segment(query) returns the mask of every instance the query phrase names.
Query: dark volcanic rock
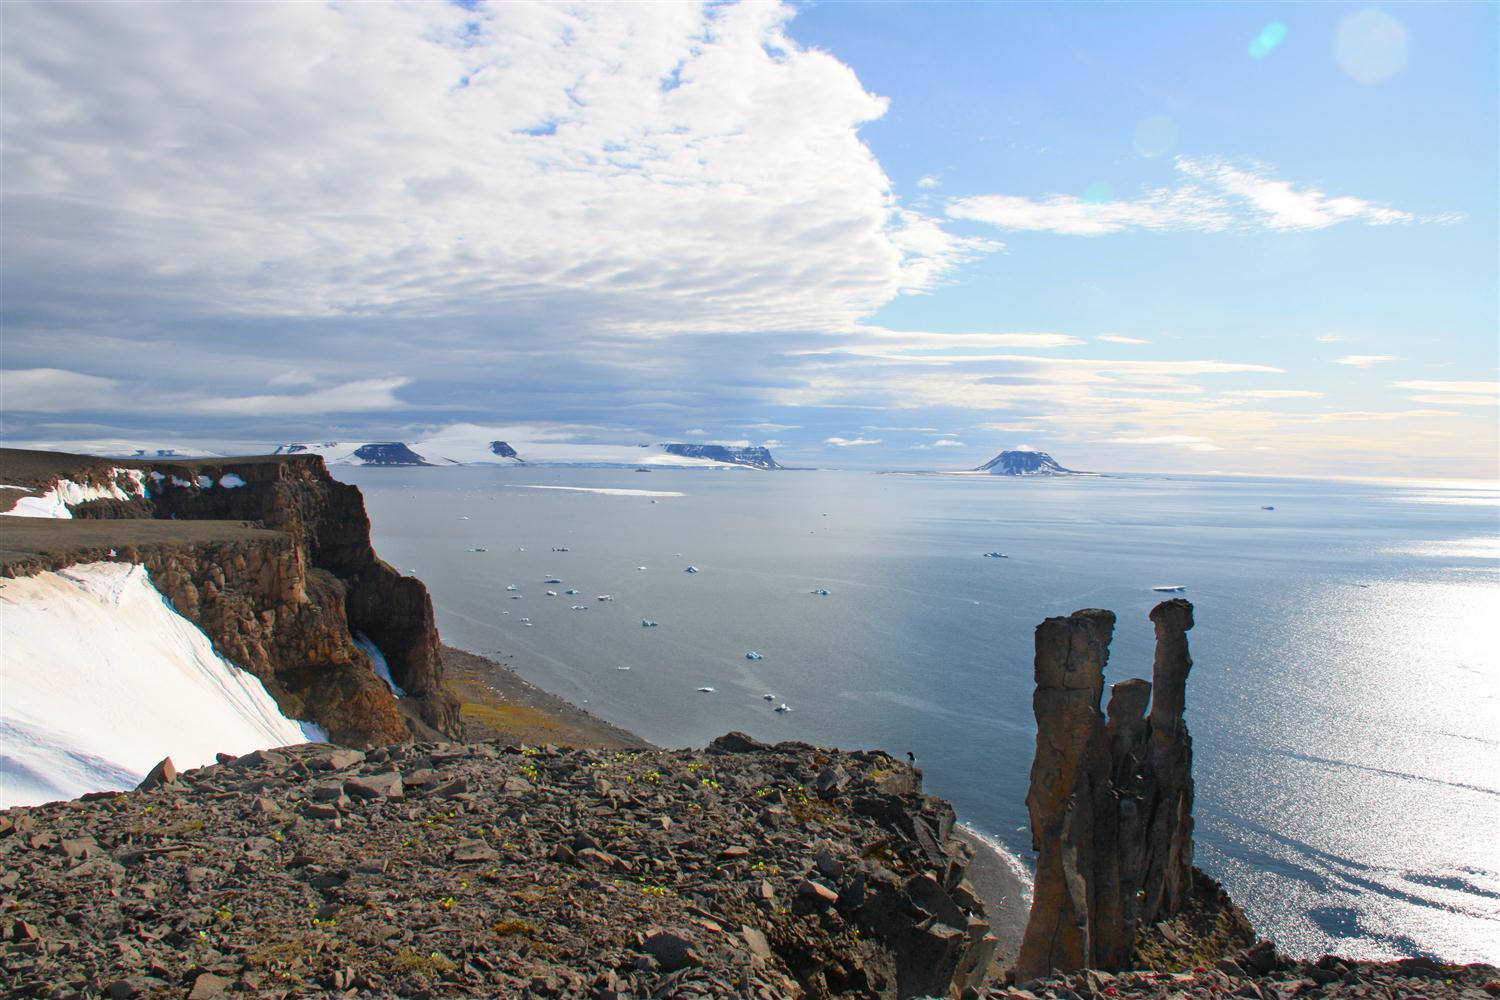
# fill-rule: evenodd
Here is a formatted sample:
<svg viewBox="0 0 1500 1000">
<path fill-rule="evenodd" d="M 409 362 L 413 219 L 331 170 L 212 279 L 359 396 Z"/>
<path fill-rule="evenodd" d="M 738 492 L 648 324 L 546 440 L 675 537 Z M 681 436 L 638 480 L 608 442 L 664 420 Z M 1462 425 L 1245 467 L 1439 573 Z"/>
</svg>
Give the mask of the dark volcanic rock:
<svg viewBox="0 0 1500 1000">
<path fill-rule="evenodd" d="M 489 442 L 489 450 L 494 454 L 500 457 L 507 458 L 514 458 L 518 461 L 523 461 L 513 447 L 506 442 L 497 440 Z"/>
<path fill-rule="evenodd" d="M 0 813 L 0 897 L 0 995 L 301 996 L 324 992 L 377 997 L 744 997 L 749 998 L 954 996 L 988 976 L 993 943 L 981 906 L 958 887 L 968 856 L 947 830 L 952 809 L 921 794 L 916 770 L 883 754 L 731 742 L 739 750 L 635 752 L 422 742 L 351 754 L 322 744 L 283 748 L 185 772 L 171 786 Z M 846 776 L 846 787 L 821 798 L 808 794 L 818 775 L 831 768 Z M 784 811 L 780 825 L 768 829 L 759 818 L 773 804 Z M 879 816 L 855 807 L 872 796 L 885 803 Z"/>
<path fill-rule="evenodd" d="M 972 471 L 987 472 L 997 475 L 1027 476 L 1038 475 L 1075 475 L 1082 474 L 1062 467 L 1048 453 L 1033 451 L 1003 451 L 988 462 Z"/>
<path fill-rule="evenodd" d="M 1113 686 L 1107 719 L 1099 710 L 1104 670 L 1115 619 L 1110 611 L 1090 610 L 1048 620 L 1037 628 L 1034 707 L 1039 731 L 1028 799 L 1035 848 L 1039 853 L 1033 904 L 1015 973 L 1021 982 L 1056 971 L 1069 972 L 1085 968 L 1120 970 L 1131 962 L 1140 932 L 1182 912 L 1193 892 L 1191 740 L 1183 719 L 1186 680 L 1192 665 L 1185 633 L 1193 627 L 1192 606 L 1183 599 L 1164 601 L 1151 612 L 1157 639 L 1153 684 L 1130 679 Z M 1241 937 L 1249 932 L 1241 914 L 1236 926 Z"/>
</svg>

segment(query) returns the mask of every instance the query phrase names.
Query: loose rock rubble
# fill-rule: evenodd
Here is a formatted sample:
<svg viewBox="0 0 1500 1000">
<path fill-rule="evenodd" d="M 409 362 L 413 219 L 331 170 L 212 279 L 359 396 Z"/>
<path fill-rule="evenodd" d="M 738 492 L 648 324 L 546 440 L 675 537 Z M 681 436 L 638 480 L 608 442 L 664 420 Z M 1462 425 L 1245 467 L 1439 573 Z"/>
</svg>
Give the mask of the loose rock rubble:
<svg viewBox="0 0 1500 1000">
<path fill-rule="evenodd" d="M 1278 954 L 1270 942 L 1262 941 L 1214 964 L 1176 973 L 1141 971 L 1114 974 L 1092 970 L 1025 982 L 1016 987 L 974 993 L 981 1000 L 1040 1000 L 1044 998 L 1137 998 L 1242 997 L 1257 1000 L 1283 1000 L 1287 998 L 1379 998 L 1383 1000 L 1415 1000 L 1419 998 L 1462 998 L 1466 1000 L 1487 1000 L 1500 995 L 1500 969 L 1485 965 L 1454 966 L 1419 958 L 1390 962 L 1366 962 L 1325 956 L 1316 961 L 1294 960 Z"/>
<path fill-rule="evenodd" d="M 920 772 L 881 753 L 824 751 L 800 743 L 768 747 L 733 733 L 702 751 L 618 751 L 423 742 L 362 752 L 324 744 L 260 752 L 181 774 L 158 767 L 153 788 L 0 813 L 0 990 L 18 996 L 293 996 L 326 990 L 348 996 L 756 997 L 945 995 L 975 987 L 990 974 L 994 940 L 964 873 L 968 850 L 951 837 L 952 809 L 920 792 Z"/>
</svg>

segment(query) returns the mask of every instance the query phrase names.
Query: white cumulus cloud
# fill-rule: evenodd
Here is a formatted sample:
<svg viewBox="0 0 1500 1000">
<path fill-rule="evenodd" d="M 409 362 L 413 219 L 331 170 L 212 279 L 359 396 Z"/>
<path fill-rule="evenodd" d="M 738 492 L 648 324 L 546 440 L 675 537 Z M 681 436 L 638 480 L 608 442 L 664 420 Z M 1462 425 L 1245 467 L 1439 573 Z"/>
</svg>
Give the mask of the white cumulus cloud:
<svg viewBox="0 0 1500 1000">
<path fill-rule="evenodd" d="M 951 199 L 945 208 L 949 217 L 984 222 L 1002 230 L 1043 231 L 1067 235 L 1099 236 L 1130 230 L 1218 232 L 1233 229 L 1316 230 L 1347 222 L 1381 225 L 1422 221 L 1415 214 L 1347 195 L 1332 196 L 1313 186 L 1301 186 L 1273 177 L 1268 166 L 1236 167 L 1221 159 L 1191 159 L 1179 156 L 1173 163 L 1181 178 L 1175 186 L 1150 189 L 1134 200 L 1090 199 L 1068 194 L 1051 194 L 1041 198 L 994 194 Z M 1453 221 L 1447 216 L 1432 221 Z"/>
<path fill-rule="evenodd" d="M 860 437 L 849 439 L 837 436 L 833 436 L 825 439 L 824 444 L 839 447 L 848 447 L 876 445 L 881 443 L 881 439 L 871 439 Z"/>
<path fill-rule="evenodd" d="M 1367 369 L 1377 364 L 1386 363 L 1398 360 L 1394 355 L 1346 355 L 1336 359 L 1335 363 L 1362 369 Z"/>
</svg>

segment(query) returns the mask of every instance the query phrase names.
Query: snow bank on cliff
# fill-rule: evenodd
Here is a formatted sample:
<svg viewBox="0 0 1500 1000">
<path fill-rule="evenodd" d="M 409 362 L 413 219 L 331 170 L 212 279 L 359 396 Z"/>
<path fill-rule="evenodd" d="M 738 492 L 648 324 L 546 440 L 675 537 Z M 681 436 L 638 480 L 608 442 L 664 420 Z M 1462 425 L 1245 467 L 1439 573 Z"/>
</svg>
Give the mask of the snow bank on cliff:
<svg viewBox="0 0 1500 1000">
<path fill-rule="evenodd" d="M 111 470 L 116 482 L 105 488 L 76 483 L 67 479 L 58 480 L 50 490 L 34 495 L 23 496 L 16 500 L 14 507 L 0 514 L 14 516 L 71 519 L 72 515 L 67 505 L 100 499 L 128 500 L 132 497 L 145 495 L 142 471 L 133 469 L 115 468 Z M 117 484 L 122 477 L 133 484 L 133 490 L 128 491 Z M 0 489 L 19 490 L 36 493 L 28 487 L 0 486 Z"/>
<path fill-rule="evenodd" d="M 257 678 L 217 655 L 205 633 L 177 614 L 152 584 L 144 566 L 102 561 L 0 582 L 0 807 L 35 804 L 93 791 L 132 788 L 162 758 L 169 755 L 180 770 L 214 762 L 216 752 L 239 754 L 275 746 L 327 739 L 320 727 L 286 718 Z"/>
</svg>

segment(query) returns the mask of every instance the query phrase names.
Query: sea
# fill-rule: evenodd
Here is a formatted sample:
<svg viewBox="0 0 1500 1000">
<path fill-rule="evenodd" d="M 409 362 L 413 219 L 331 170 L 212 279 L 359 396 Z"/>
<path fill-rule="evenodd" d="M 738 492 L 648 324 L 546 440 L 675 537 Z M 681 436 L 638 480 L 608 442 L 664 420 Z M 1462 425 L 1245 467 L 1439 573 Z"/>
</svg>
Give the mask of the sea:
<svg viewBox="0 0 1500 1000">
<path fill-rule="evenodd" d="M 1106 607 L 1119 616 L 1106 680 L 1150 676 L 1154 638 L 1147 612 L 1167 595 L 1189 598 L 1196 609 L 1186 707 L 1196 755 L 1196 864 L 1223 882 L 1259 930 L 1291 954 L 1500 962 L 1500 493 L 1494 484 L 1337 482 L 1233 477 L 1145 476 L 1024 478 L 813 471 L 516 468 L 334 468 L 364 491 L 379 555 L 429 585 L 445 642 L 502 659 L 528 679 L 661 746 L 697 746 L 734 729 L 759 738 L 913 754 L 931 793 L 950 799 L 962 820 L 1006 849 L 1019 866 L 1034 865 L 1024 801 L 1036 731 L 1031 707 L 1034 627 L 1046 617 Z"/>
</svg>

